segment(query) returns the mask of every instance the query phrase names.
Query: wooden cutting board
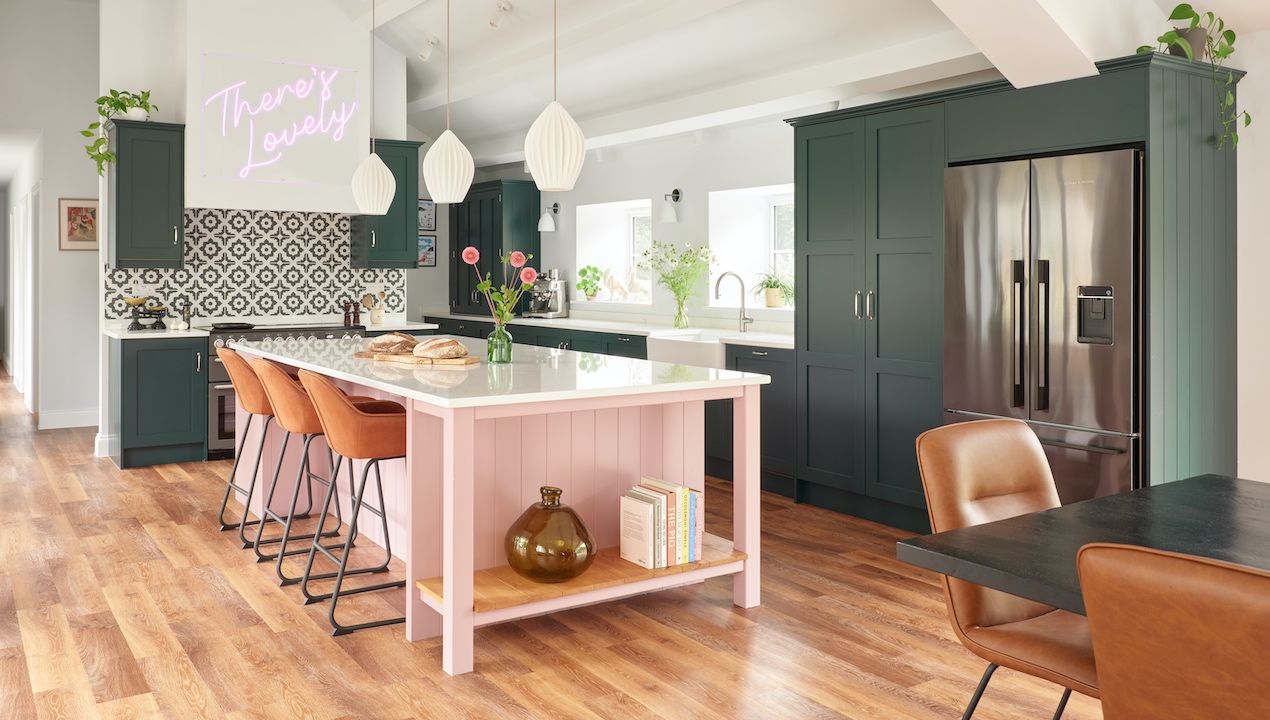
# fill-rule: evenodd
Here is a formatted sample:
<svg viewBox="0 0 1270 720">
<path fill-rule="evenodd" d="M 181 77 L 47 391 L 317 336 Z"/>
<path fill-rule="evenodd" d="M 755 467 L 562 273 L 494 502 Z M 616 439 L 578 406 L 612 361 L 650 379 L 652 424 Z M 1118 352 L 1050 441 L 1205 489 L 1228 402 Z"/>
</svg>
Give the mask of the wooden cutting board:
<svg viewBox="0 0 1270 720">
<path fill-rule="evenodd" d="M 409 365 L 445 366 L 456 367 L 475 365 L 482 361 L 479 357 L 469 355 L 457 358 L 441 358 L 437 359 L 418 357 L 408 354 L 403 355 L 395 354 L 376 354 L 373 359 L 377 361 Z"/>
</svg>

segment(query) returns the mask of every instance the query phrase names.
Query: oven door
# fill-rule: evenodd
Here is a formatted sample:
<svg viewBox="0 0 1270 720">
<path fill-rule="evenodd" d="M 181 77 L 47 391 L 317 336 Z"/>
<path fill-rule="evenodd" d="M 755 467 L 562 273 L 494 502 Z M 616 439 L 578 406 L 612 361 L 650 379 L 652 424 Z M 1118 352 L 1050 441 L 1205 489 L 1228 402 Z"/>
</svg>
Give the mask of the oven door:
<svg viewBox="0 0 1270 720">
<path fill-rule="evenodd" d="M 233 457 L 235 450 L 235 434 L 236 412 L 235 392 L 231 383 L 209 383 L 208 410 L 208 459 L 221 459 Z"/>
</svg>

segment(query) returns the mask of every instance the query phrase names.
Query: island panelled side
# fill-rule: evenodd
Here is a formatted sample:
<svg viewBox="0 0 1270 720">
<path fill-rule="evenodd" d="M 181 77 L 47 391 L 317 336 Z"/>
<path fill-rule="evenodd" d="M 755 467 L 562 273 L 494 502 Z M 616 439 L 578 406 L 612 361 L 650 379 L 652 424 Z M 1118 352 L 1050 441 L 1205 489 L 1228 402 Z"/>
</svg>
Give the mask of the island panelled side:
<svg viewBox="0 0 1270 720">
<path fill-rule="evenodd" d="M 1141 328 L 1139 421 L 1144 451 L 1142 482 L 1153 485 L 1204 473 L 1234 474 L 1236 453 L 1236 244 L 1235 240 L 1236 149 L 1216 145 L 1216 95 L 1210 66 L 1154 53 L 1098 63 L 1097 76 L 1023 89 L 999 81 L 794 119 L 795 154 L 798 417 L 797 499 L 918 532 L 929 531 L 912 444 L 917 434 L 941 423 L 943 283 L 942 171 L 947 165 L 1129 147 L 1143 149 L 1145 166 L 1141 264 L 1145 328 Z"/>
</svg>

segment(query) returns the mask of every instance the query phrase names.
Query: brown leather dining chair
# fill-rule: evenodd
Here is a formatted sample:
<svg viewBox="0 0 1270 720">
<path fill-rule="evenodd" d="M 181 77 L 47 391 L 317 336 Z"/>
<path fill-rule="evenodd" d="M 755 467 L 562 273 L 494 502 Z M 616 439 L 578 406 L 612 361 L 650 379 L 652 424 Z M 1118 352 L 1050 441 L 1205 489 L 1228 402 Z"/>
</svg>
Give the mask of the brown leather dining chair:
<svg viewBox="0 0 1270 720">
<path fill-rule="evenodd" d="M 1104 720 L 1221 718 L 1225 720 L 1270 719 L 1270 600 L 1270 572 L 1215 560 L 1132 546 L 1095 543 L 1082 547 L 1076 560 L 1098 662 Z"/>
<path fill-rule="evenodd" d="M 917 457 L 933 533 L 953 530 L 1060 506 L 1049 465 L 1037 437 L 1024 422 L 1015 420 L 983 420 L 948 425 L 922 433 L 916 440 Z M 989 663 L 964 713 L 963 720 L 971 718 L 994 672 L 1000 665 L 1065 687 L 1053 718 L 1061 718 L 1072 690 L 1098 699 L 1099 688 L 1088 624 L 1085 617 L 944 575 L 945 600 L 955 634 L 966 648 Z"/>
</svg>

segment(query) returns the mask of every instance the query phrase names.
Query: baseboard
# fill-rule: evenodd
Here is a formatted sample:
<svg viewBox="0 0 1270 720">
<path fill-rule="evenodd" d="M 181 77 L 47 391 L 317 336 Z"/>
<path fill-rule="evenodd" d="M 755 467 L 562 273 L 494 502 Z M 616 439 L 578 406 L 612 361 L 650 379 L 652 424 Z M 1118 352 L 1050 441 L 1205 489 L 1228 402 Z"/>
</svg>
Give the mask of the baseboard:
<svg viewBox="0 0 1270 720">
<path fill-rule="evenodd" d="M 119 455 L 120 439 L 118 435 L 105 435 L 98 433 L 95 438 L 95 457 L 113 457 Z"/>
<path fill-rule="evenodd" d="M 39 430 L 85 427 L 98 425 L 98 412 L 96 408 L 78 410 L 62 411 L 41 411 L 38 415 L 38 421 L 37 426 Z"/>
</svg>

